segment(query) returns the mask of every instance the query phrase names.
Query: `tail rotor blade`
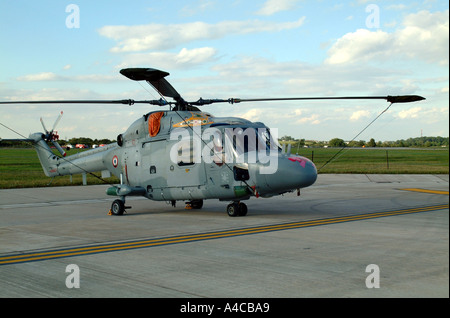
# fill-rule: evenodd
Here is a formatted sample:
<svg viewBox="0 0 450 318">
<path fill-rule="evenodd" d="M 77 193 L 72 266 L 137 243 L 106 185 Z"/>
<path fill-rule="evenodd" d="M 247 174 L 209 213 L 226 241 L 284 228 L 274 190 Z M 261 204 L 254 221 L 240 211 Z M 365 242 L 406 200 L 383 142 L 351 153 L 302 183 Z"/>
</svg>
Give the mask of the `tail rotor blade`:
<svg viewBox="0 0 450 318">
<path fill-rule="evenodd" d="M 41 116 L 40 121 L 43 127 L 46 134 L 50 133 L 49 132 L 46 128 L 43 120 Z"/>
<path fill-rule="evenodd" d="M 52 142 L 53 144 L 63 157 L 67 156 L 66 155 L 66 153 L 58 143 L 54 140 L 52 140 Z"/>
<path fill-rule="evenodd" d="M 53 126 L 52 131 L 52 133 L 61 119 L 63 115 L 63 111 L 61 111 L 55 122 Z"/>
</svg>

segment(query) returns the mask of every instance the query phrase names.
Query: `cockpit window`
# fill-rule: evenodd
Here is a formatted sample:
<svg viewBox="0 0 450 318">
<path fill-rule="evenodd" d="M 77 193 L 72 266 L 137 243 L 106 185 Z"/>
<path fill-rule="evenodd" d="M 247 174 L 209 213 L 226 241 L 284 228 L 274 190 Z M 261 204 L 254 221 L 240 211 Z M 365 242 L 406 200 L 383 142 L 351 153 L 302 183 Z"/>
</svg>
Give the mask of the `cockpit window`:
<svg viewBox="0 0 450 318">
<path fill-rule="evenodd" d="M 264 129 L 258 129 L 258 139 L 260 143 L 262 143 L 266 146 L 266 150 L 272 150 L 281 151 L 281 147 L 276 139 L 273 137 L 268 128 Z"/>
<path fill-rule="evenodd" d="M 240 127 L 236 128 L 225 128 L 225 147 L 228 156 L 233 155 L 234 158 L 250 152 L 259 152 L 263 151 L 267 152 L 272 151 L 281 151 L 281 148 L 276 140 L 272 136 L 269 129 L 265 127 L 261 128 L 243 128 Z"/>
</svg>

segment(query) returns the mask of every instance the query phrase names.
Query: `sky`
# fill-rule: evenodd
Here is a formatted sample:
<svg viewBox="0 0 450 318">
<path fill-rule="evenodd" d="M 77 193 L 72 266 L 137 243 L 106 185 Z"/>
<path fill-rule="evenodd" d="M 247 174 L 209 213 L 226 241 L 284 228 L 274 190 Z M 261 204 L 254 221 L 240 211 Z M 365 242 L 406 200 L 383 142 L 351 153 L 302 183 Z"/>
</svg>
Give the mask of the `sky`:
<svg viewBox="0 0 450 318">
<path fill-rule="evenodd" d="M 185 100 L 194 101 L 200 98 L 261 98 L 327 96 L 379 96 L 413 94 L 424 96 L 426 100 L 408 104 L 395 104 L 355 140 L 391 141 L 423 136 L 449 136 L 449 3 L 439 0 L 397 1 L 353 0 L 344 1 L 304 0 L 234 0 L 134 1 L 78 0 L 63 1 L 47 0 L 0 0 L 0 101 L 32 100 L 97 99 L 105 100 L 124 99 L 146 100 L 161 98 L 146 82 L 131 81 L 119 73 L 120 69 L 130 67 L 151 67 L 171 73 L 166 78 Z M 277 128 L 279 137 L 286 135 L 309 140 L 352 139 L 390 104 L 383 100 L 315 101 L 251 102 L 231 105 L 226 103 L 203 106 L 203 110 L 217 117 L 232 116 L 262 122 L 272 129 Z M 62 139 L 83 137 L 114 139 L 141 116 L 160 107 L 142 104 L 126 105 L 21 104 L 0 106 L 0 123 L 17 132 L 13 132 L 0 125 L 0 138 L 16 138 L 43 130 L 39 118 L 50 128 L 62 110 L 64 114 L 56 129 Z"/>
</svg>

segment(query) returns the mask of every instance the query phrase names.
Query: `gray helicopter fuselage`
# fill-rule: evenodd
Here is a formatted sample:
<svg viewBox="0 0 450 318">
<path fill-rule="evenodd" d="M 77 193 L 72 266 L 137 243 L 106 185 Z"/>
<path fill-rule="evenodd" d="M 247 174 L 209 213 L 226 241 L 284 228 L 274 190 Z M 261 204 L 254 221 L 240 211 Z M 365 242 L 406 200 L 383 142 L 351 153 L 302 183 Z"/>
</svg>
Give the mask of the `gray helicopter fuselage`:
<svg viewBox="0 0 450 318">
<path fill-rule="evenodd" d="M 118 136 L 117 142 L 109 145 L 62 158 L 49 153 L 44 147 L 47 146 L 44 140 L 39 141 L 40 133 L 31 136 L 40 146 L 36 147 L 44 170 L 48 176 L 65 175 L 87 172 L 101 171 L 115 175 L 121 179 L 121 183 L 107 193 L 120 196 L 141 195 L 153 200 L 197 200 L 208 199 L 231 200 L 244 200 L 254 196 L 269 197 L 308 186 L 314 183 L 317 177 L 317 170 L 313 163 L 306 158 L 283 153 L 265 125 L 234 117 L 214 117 L 205 112 L 195 111 L 157 111 L 146 114 L 131 124 L 127 131 Z"/>
</svg>

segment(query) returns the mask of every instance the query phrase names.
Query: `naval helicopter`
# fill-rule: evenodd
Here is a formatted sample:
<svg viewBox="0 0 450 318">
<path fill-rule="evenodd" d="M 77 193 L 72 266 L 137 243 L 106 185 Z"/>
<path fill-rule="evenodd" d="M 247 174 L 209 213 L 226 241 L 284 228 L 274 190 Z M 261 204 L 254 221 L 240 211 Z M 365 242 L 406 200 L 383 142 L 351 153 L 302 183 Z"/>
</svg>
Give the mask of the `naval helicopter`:
<svg viewBox="0 0 450 318">
<path fill-rule="evenodd" d="M 230 202 L 225 210 L 230 217 L 245 216 L 248 210 L 244 201 L 254 197 L 267 198 L 295 191 L 300 195 L 300 189 L 313 185 L 317 178 L 317 169 L 313 162 L 307 158 L 284 151 L 277 141 L 276 133 L 263 123 L 236 117 L 216 117 L 207 112 L 201 111 L 199 107 L 216 103 L 235 104 L 245 102 L 303 100 L 370 99 L 383 99 L 392 104 L 420 101 L 423 97 L 415 95 L 389 96 L 313 97 L 242 99 L 238 98 L 218 99 L 200 99 L 188 103 L 165 78 L 170 73 L 152 68 L 126 68 L 119 71 L 123 76 L 135 81 L 147 81 L 162 97 L 158 100 L 58 100 L 36 101 L 5 101 L 0 104 L 115 104 L 131 105 L 141 103 L 169 108 L 148 112 L 132 123 L 127 130 L 117 136 L 117 141 L 108 145 L 68 156 L 58 143 L 55 128 L 61 118 L 62 111 L 50 132 L 40 120 L 45 132 L 32 133 L 26 140 L 33 143 L 45 175 L 49 177 L 98 172 L 105 178 L 115 174 L 121 183 L 112 185 L 105 191 L 109 195 L 117 197 L 111 204 L 110 215 L 121 215 L 132 207 L 126 206 L 126 198 L 130 196 L 141 196 L 153 200 L 170 202 L 174 207 L 177 201 L 184 201 L 188 208 L 201 209 L 205 200 L 214 199 Z M 50 147 L 51 142 L 60 154 L 55 154 Z"/>
</svg>

